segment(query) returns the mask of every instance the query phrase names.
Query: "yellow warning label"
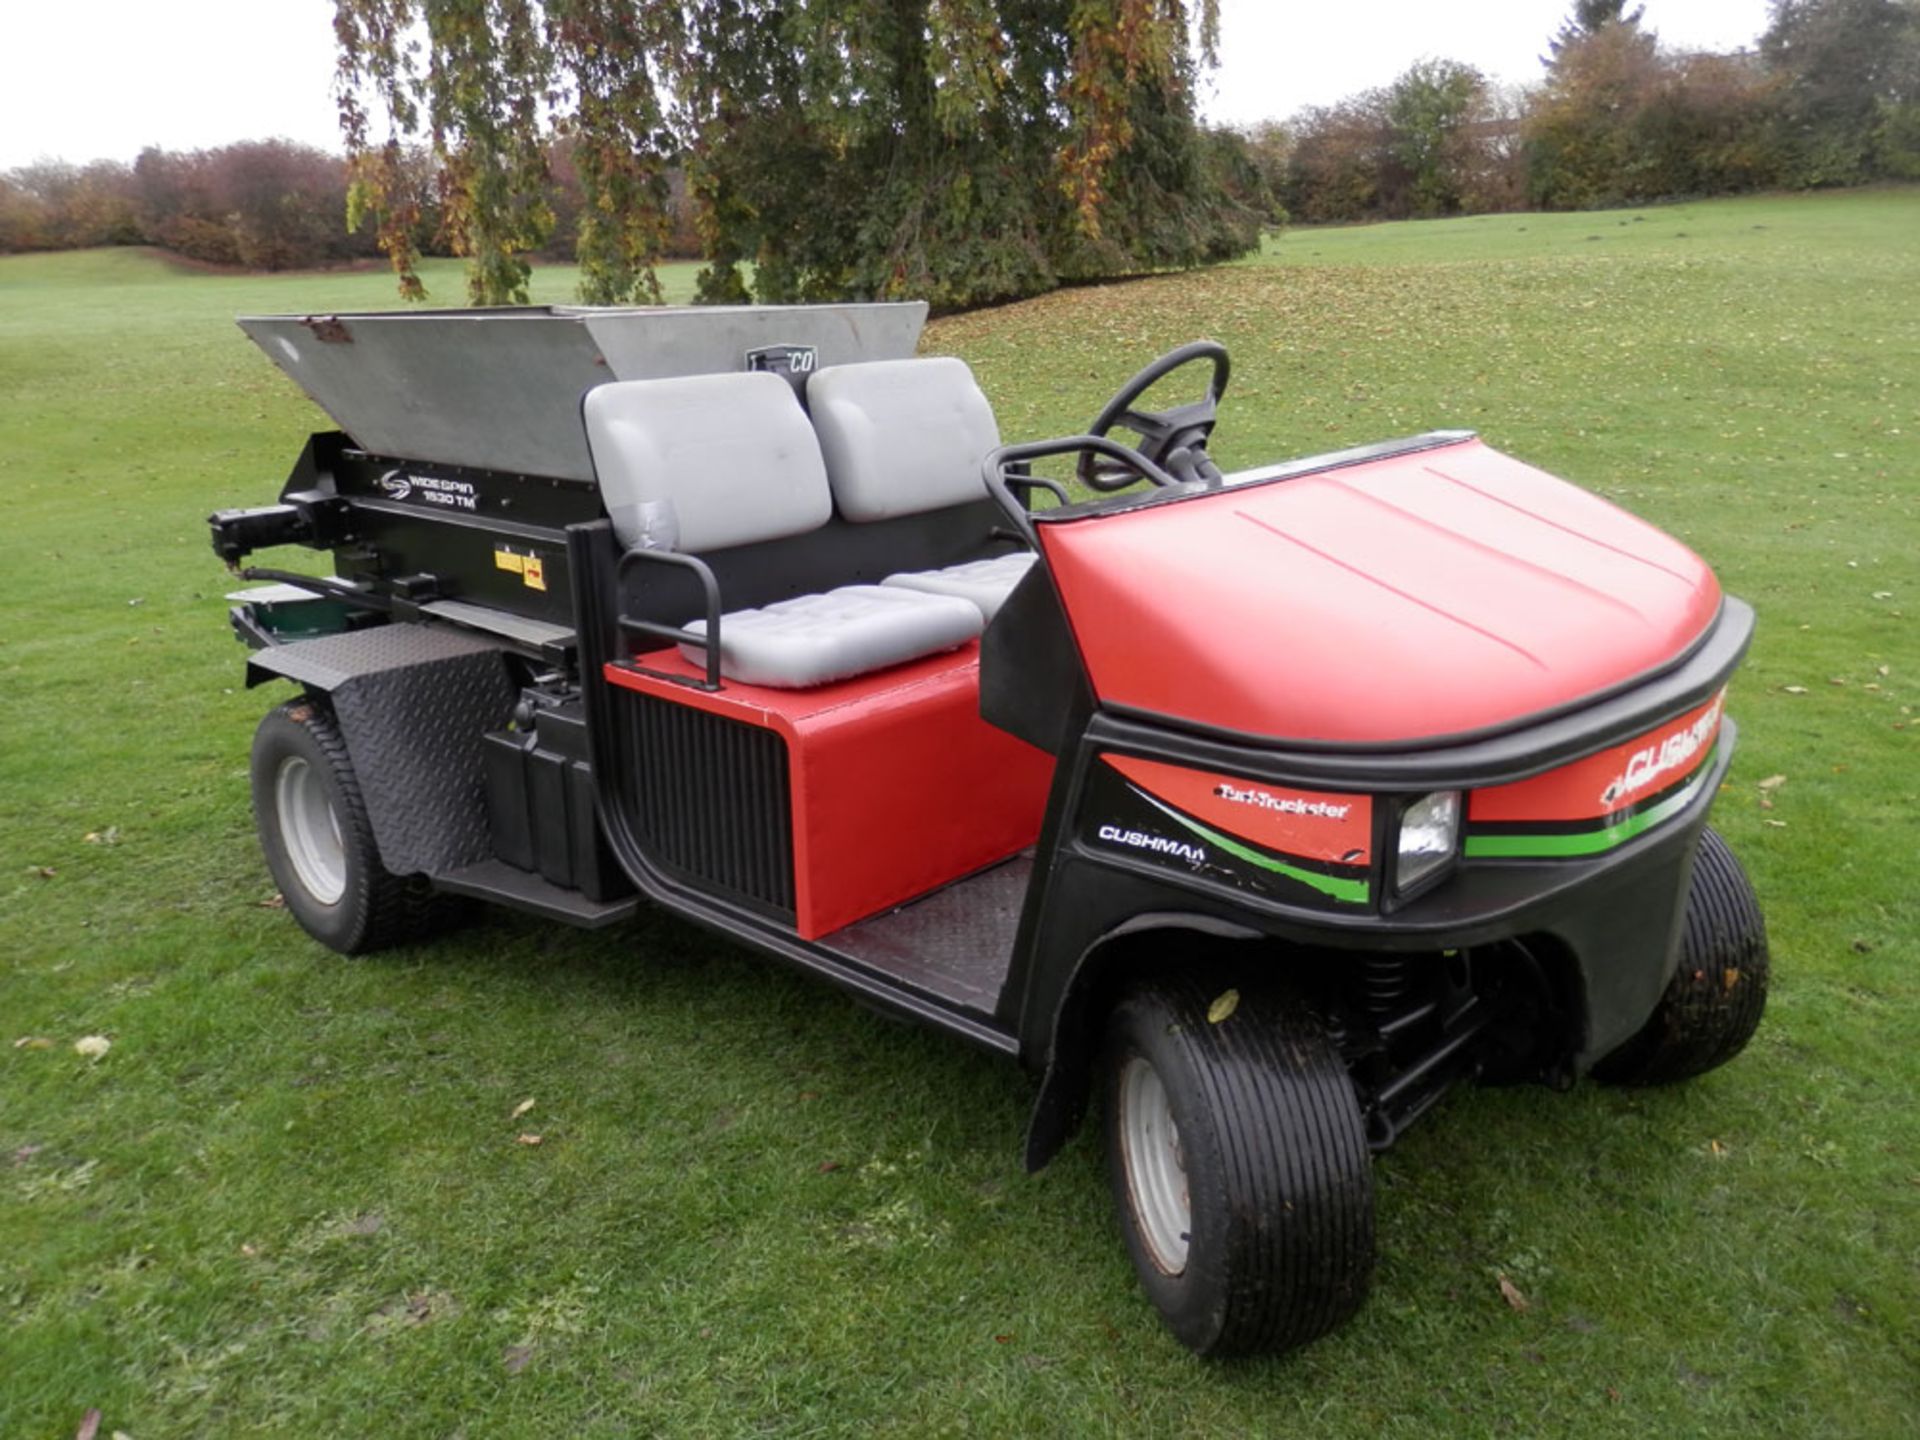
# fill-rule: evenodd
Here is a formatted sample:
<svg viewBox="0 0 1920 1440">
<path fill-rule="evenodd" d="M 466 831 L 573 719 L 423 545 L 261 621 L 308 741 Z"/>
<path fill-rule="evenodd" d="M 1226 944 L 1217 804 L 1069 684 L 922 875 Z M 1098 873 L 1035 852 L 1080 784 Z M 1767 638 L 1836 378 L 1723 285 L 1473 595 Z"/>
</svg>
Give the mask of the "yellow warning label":
<svg viewBox="0 0 1920 1440">
<path fill-rule="evenodd" d="M 522 569 L 523 582 L 527 587 L 544 591 L 546 588 L 543 571 L 543 563 L 539 556 L 530 556 L 525 558 Z"/>
<path fill-rule="evenodd" d="M 523 572 L 527 557 L 505 548 L 496 548 L 494 555 L 495 564 L 498 569 L 518 574 Z"/>
</svg>

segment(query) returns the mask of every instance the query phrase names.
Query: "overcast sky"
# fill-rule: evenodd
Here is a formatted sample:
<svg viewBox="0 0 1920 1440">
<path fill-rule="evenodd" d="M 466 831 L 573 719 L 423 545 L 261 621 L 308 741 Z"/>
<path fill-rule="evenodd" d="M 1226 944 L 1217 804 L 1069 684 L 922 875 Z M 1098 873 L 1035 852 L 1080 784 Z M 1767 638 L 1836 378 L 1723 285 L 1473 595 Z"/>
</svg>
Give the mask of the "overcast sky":
<svg viewBox="0 0 1920 1440">
<path fill-rule="evenodd" d="M 67 0 L 25 0 L 9 7 L 4 51 L 0 53 L 0 170 L 42 158 L 130 160 L 146 144 L 185 150 L 274 135 L 336 149 L 339 139 L 330 87 L 333 59 L 330 0 Z M 1526 82 L 1539 77 L 1538 57 L 1569 7 L 1569 0 L 1474 0 L 1448 5 L 1429 0 L 1223 0 L 1222 65 L 1202 86 L 1202 104 L 1209 119 L 1238 125 L 1275 117 L 1389 81 L 1416 58 L 1445 57 L 1466 61 L 1501 81 Z M 1646 0 L 1646 20 L 1670 45 L 1727 50 L 1752 43 L 1766 23 L 1766 0 Z"/>
</svg>

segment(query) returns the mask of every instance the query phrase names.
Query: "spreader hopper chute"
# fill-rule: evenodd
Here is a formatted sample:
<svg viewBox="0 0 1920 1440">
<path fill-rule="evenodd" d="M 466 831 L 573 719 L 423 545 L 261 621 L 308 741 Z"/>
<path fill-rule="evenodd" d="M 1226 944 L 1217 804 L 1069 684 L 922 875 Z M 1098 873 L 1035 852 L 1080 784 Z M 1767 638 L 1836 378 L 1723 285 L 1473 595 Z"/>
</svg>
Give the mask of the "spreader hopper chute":
<svg viewBox="0 0 1920 1440">
<path fill-rule="evenodd" d="M 543 307 L 239 318 L 240 327 L 364 450 L 388 457 L 563 479 L 592 480 L 593 472 L 579 417 L 580 397 L 608 380 L 637 380 L 771 368 L 800 371 L 864 361 L 906 358 L 913 355 L 928 307 L 916 302 L 774 307 Z"/>
</svg>

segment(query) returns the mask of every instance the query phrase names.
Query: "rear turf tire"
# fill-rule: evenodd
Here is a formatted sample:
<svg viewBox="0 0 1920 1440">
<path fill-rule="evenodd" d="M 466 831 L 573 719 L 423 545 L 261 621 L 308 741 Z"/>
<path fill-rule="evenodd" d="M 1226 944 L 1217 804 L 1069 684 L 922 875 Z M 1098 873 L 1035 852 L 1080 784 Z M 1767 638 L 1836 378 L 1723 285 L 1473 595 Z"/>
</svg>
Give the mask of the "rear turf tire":
<svg viewBox="0 0 1920 1440">
<path fill-rule="evenodd" d="M 257 730 L 251 757 L 251 787 L 259 837 L 268 868 L 289 912 L 314 939 L 342 954 L 363 954 L 416 937 L 437 921 L 437 898 L 422 878 L 395 876 L 383 865 L 351 760 L 334 718 L 321 700 L 306 697 L 270 711 Z"/>
<path fill-rule="evenodd" d="M 1348 1320 L 1364 1300 L 1375 1254 L 1371 1163 L 1362 1116 L 1344 1064 L 1321 1024 L 1284 994 L 1243 991 L 1237 1008 L 1217 1025 L 1208 1020 L 1209 1005 L 1226 987 L 1190 977 L 1164 977 L 1131 990 L 1111 1012 L 1102 1057 L 1104 1114 L 1109 1174 L 1121 1230 L 1142 1284 L 1174 1335 L 1198 1354 L 1272 1353 L 1305 1344 Z"/>
<path fill-rule="evenodd" d="M 1648 1086 L 1684 1081 L 1723 1065 L 1741 1052 L 1756 1031 L 1764 1012 L 1770 976 L 1769 950 L 1762 913 L 1743 868 L 1716 831 L 1703 831 L 1687 899 L 1679 960 L 1673 978 L 1643 1029 L 1594 1068 L 1595 1078 L 1610 1084 Z"/>
</svg>

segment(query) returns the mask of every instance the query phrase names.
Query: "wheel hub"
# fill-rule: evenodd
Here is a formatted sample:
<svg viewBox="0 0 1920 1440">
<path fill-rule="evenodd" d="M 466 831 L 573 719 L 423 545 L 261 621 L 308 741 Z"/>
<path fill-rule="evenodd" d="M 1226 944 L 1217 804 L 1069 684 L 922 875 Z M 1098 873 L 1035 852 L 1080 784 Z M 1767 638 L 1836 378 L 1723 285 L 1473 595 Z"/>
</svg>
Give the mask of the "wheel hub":
<svg viewBox="0 0 1920 1440">
<path fill-rule="evenodd" d="M 337 904 L 346 891 L 346 857 L 337 816 L 320 773 L 302 756 L 287 756 L 281 763 L 275 775 L 275 805 L 283 845 L 298 881 L 316 902 L 327 905 Z"/>
<path fill-rule="evenodd" d="M 1171 1276 L 1184 1272 L 1190 1245 L 1192 1217 L 1187 1178 L 1178 1129 L 1172 1115 L 1166 1088 L 1153 1064 L 1137 1054 L 1126 1061 L 1119 1084 L 1120 1131 L 1130 1202 L 1142 1237 L 1157 1268 Z"/>
</svg>

